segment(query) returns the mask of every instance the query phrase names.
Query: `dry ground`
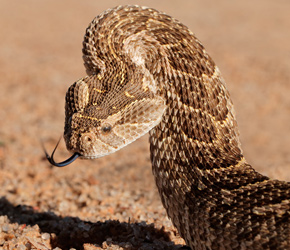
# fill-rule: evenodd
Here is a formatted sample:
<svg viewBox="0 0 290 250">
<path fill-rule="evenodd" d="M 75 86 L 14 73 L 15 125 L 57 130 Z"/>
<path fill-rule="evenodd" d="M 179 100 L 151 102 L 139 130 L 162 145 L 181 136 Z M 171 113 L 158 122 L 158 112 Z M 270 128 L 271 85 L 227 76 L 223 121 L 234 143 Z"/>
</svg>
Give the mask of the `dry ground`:
<svg viewBox="0 0 290 250">
<path fill-rule="evenodd" d="M 63 130 L 65 92 L 72 83 L 85 74 L 81 54 L 82 41 L 86 26 L 95 16 L 107 8 L 122 4 L 137 4 L 153 7 L 173 15 L 189 27 L 203 43 L 219 67 L 226 81 L 235 105 L 245 156 L 257 170 L 274 178 L 290 180 L 290 133 L 289 129 L 290 119 L 290 45 L 290 2 L 286 0 L 204 1 L 140 1 L 117 1 L 37 0 L 15 1 L 0 0 L 0 187 L 0 249 L 68 249 L 72 248 L 79 249 L 181 249 L 184 243 L 167 218 L 160 201 L 151 171 L 147 136 L 115 154 L 92 161 L 78 161 L 66 168 L 51 168 L 45 158 L 39 140 L 44 141 L 48 149 L 52 150 Z M 63 159 L 68 156 L 63 143 L 58 151 L 57 159 Z"/>
</svg>

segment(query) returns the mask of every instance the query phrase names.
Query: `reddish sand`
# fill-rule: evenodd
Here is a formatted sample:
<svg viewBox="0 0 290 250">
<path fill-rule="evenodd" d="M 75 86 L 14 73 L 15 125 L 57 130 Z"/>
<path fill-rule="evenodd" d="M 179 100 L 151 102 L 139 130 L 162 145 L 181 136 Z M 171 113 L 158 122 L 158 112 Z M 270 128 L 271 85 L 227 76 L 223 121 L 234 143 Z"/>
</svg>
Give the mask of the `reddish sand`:
<svg viewBox="0 0 290 250">
<path fill-rule="evenodd" d="M 90 161 L 79 160 L 67 168 L 51 168 L 44 156 L 40 143 L 43 139 L 48 150 L 52 150 L 63 131 L 64 115 L 64 98 L 67 88 L 79 78 L 85 75 L 81 54 L 83 36 L 88 23 L 102 11 L 117 4 L 136 4 L 149 6 L 163 11 L 177 18 L 191 29 L 203 43 L 223 74 L 235 105 L 244 153 L 248 161 L 259 171 L 274 178 L 290 181 L 290 151 L 288 146 L 290 141 L 290 80 L 290 30 L 290 2 L 285 0 L 227 1 L 164 1 L 111 1 L 44 0 L 0 1 L 0 71 L 1 79 L 0 106 L 0 249 L 74 249 L 181 249 L 184 243 L 168 219 L 160 201 L 151 171 L 148 136 L 143 137 L 131 145 L 110 156 Z M 62 141 L 55 157 L 60 160 L 69 156 Z"/>
</svg>

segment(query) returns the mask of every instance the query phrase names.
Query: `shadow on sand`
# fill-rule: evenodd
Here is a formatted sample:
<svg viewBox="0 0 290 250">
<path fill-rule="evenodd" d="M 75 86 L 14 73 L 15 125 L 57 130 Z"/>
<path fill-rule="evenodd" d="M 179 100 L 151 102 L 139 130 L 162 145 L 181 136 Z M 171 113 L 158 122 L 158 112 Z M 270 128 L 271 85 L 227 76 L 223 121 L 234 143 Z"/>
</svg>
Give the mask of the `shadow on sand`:
<svg viewBox="0 0 290 250">
<path fill-rule="evenodd" d="M 25 224 L 31 226 L 38 225 L 41 232 L 53 233 L 56 235 L 50 243 L 53 248 L 58 247 L 64 249 L 76 248 L 77 249 L 83 249 L 83 244 L 88 243 L 100 245 L 109 238 L 111 238 L 115 245 L 123 246 L 125 242 L 130 242 L 132 247 L 129 249 L 138 249 L 142 246 L 143 249 L 185 249 L 189 250 L 190 248 L 180 245 L 176 245 L 170 241 L 169 235 L 162 229 L 156 229 L 153 224 L 149 225 L 144 222 L 140 223 L 136 223 L 113 221 L 98 222 L 94 223 L 82 220 L 77 217 L 60 217 L 51 212 L 37 212 L 31 207 L 24 205 L 13 206 L 5 197 L 0 197 L 0 215 L 6 215 L 11 223 Z"/>
</svg>

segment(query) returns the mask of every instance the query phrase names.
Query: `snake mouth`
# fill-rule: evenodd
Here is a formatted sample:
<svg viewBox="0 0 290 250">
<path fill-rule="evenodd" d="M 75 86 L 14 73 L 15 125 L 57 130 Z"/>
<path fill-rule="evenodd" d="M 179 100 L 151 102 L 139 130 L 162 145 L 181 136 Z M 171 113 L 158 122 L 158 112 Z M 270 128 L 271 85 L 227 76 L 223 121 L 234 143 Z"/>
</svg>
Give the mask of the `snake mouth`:
<svg viewBox="0 0 290 250">
<path fill-rule="evenodd" d="M 54 166 L 59 167 L 63 167 L 68 165 L 75 161 L 78 157 L 83 156 L 80 153 L 76 152 L 70 157 L 67 159 L 63 161 L 58 163 L 56 162 L 55 162 L 54 158 L 54 154 L 59 144 L 60 140 L 59 140 L 54 149 L 50 157 L 50 155 L 49 155 L 44 147 L 43 145 L 43 147 L 46 157 L 50 164 L 52 164 Z"/>
</svg>

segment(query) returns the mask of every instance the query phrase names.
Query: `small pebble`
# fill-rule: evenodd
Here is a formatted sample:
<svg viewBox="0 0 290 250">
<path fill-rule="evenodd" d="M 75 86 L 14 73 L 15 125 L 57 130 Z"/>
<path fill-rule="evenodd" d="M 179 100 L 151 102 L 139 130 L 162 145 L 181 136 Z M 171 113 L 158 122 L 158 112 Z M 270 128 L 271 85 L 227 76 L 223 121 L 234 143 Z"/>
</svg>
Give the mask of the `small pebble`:
<svg viewBox="0 0 290 250">
<path fill-rule="evenodd" d="M 107 242 L 105 240 L 102 244 L 102 248 L 106 249 L 108 246 Z"/>
<path fill-rule="evenodd" d="M 48 233 L 43 233 L 41 237 L 42 237 L 43 240 L 49 240 L 50 238 L 50 234 Z"/>
<path fill-rule="evenodd" d="M 118 245 L 121 247 L 126 248 L 124 249 L 129 249 L 133 247 L 133 245 L 129 242 L 122 242 Z"/>
<path fill-rule="evenodd" d="M 30 250 L 31 248 L 31 244 L 29 242 L 25 244 L 26 250 Z"/>
<path fill-rule="evenodd" d="M 6 220 L 6 216 L 0 216 L 0 224 L 3 224 Z"/>
<path fill-rule="evenodd" d="M 2 231 L 6 233 L 8 232 L 10 228 L 8 224 L 4 224 L 2 227 Z"/>
<path fill-rule="evenodd" d="M 25 245 L 21 244 L 17 246 L 17 249 L 22 250 L 26 250 L 27 249 Z"/>
</svg>

